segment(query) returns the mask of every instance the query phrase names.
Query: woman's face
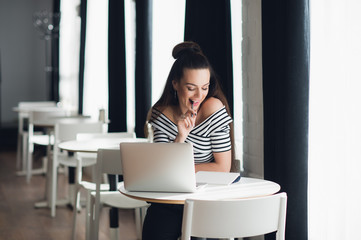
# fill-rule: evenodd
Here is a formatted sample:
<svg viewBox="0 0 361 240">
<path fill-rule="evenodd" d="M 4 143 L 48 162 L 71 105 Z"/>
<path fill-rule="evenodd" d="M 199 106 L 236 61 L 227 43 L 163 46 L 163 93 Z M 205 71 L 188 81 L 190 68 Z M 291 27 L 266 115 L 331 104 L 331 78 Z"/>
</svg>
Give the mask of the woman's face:
<svg viewBox="0 0 361 240">
<path fill-rule="evenodd" d="M 183 113 L 193 108 L 193 110 L 197 110 L 208 94 L 210 81 L 210 74 L 209 69 L 184 69 L 183 76 L 179 81 L 173 80 L 173 87 L 177 92 L 180 108 Z"/>
</svg>

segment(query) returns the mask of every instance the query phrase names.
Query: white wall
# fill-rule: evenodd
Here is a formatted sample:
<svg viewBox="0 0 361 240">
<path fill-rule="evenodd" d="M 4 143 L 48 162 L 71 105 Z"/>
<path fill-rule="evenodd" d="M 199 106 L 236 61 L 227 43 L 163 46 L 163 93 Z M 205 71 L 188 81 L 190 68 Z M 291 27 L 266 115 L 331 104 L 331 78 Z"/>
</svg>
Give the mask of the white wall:
<svg viewBox="0 0 361 240">
<path fill-rule="evenodd" d="M 42 0 L 0 0 L 0 41 L 1 63 L 1 75 L 2 79 L 0 96 L 1 112 L 1 122 L 3 126 L 10 125 L 16 125 L 17 114 L 11 110 L 19 101 L 28 100 L 36 101 L 41 100 L 45 100 L 47 96 L 46 89 L 44 68 L 45 66 L 45 45 L 44 40 L 41 40 L 33 25 L 32 17 L 34 12 L 42 10 L 52 10 L 52 1 Z"/>
<path fill-rule="evenodd" d="M 262 58 L 261 5 L 261 0 L 243 0 L 243 85 L 243 130 L 244 138 L 243 142 L 244 160 L 244 168 L 248 176 L 263 178 L 264 174 L 263 169 L 264 150 L 263 145 L 263 104 L 262 81 Z"/>
</svg>

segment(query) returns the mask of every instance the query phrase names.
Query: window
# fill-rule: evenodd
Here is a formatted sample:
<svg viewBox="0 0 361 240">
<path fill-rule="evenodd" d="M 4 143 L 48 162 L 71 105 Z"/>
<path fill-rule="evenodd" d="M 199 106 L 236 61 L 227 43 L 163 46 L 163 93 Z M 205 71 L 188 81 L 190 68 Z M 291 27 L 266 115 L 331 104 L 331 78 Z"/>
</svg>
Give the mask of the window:
<svg viewBox="0 0 361 240">
<path fill-rule="evenodd" d="M 125 10 L 125 21 L 126 55 L 126 79 L 127 93 L 126 91 L 127 97 L 127 132 L 135 132 L 135 44 L 136 28 L 135 1 L 131 0 L 126 0 L 124 8 Z"/>
<path fill-rule="evenodd" d="M 106 114 L 108 107 L 108 29 L 108 1 L 103 1 L 89 0 L 87 3 L 87 28 L 86 33 L 85 54 L 84 79 L 83 114 L 89 115 L 93 118 L 98 118 L 100 109 L 105 109 Z"/>
<path fill-rule="evenodd" d="M 63 107 L 75 113 L 78 113 L 78 89 L 79 67 L 80 36 L 80 18 L 78 15 L 77 8 L 79 7 L 80 1 L 76 0 L 74 1 L 61 1 L 60 35 L 59 42 L 60 46 L 59 61 L 59 71 L 60 75 L 59 88 L 60 101 Z"/>
<path fill-rule="evenodd" d="M 174 46 L 184 40 L 185 5 L 185 0 L 158 0 L 153 2 L 153 42 L 152 69 L 153 67 L 152 76 L 152 104 L 154 104 L 160 97 L 163 90 L 170 70 L 174 60 L 171 54 Z"/>
<path fill-rule="evenodd" d="M 185 0 L 171 0 L 158 0 L 153 2 L 153 21 L 152 25 L 153 29 L 152 50 L 152 100 L 152 105 L 159 99 L 166 82 L 167 77 L 174 60 L 171 55 L 172 50 L 175 45 L 183 41 L 184 35 Z M 127 117 L 128 131 L 134 131 L 135 125 L 135 85 L 134 87 L 135 81 L 135 34 L 136 24 L 135 20 L 136 16 L 135 11 L 135 2 L 132 0 L 125 1 L 126 43 L 127 81 Z"/>
<path fill-rule="evenodd" d="M 231 0 L 231 18 L 232 32 L 233 70 L 234 106 L 234 120 L 234 132 L 236 144 L 236 158 L 242 160 L 243 158 L 243 112 L 242 89 L 242 39 L 243 41 L 242 32 L 242 1 L 236 0 Z M 241 170 L 243 170 L 243 162 L 241 162 Z M 242 154 L 242 156 L 239 155 Z"/>
<path fill-rule="evenodd" d="M 361 224 L 361 176 L 360 172 L 361 166 L 361 113 L 360 109 L 361 99 L 361 74 L 359 68 L 361 64 L 361 29 L 359 25 L 361 18 L 359 11 L 361 7 L 361 2 L 357 0 L 338 1 L 334 0 L 310 1 L 311 25 L 310 103 L 309 118 L 309 215 L 309 239 L 346 240 L 359 239 Z"/>
</svg>

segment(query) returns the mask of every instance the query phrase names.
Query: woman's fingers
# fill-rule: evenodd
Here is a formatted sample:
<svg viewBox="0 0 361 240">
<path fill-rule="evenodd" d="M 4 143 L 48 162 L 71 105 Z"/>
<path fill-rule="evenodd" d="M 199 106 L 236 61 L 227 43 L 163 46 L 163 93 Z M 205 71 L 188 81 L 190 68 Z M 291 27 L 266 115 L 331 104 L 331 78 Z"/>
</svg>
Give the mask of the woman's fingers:
<svg viewBox="0 0 361 240">
<path fill-rule="evenodd" d="M 187 129 L 193 126 L 192 123 L 191 119 L 188 117 L 184 119 L 185 125 Z"/>
<path fill-rule="evenodd" d="M 192 110 L 193 111 L 189 111 L 184 114 L 181 115 L 178 124 L 179 131 L 182 131 L 181 128 L 184 128 L 185 134 L 187 134 L 192 130 L 195 125 L 196 116 L 197 112 Z"/>
</svg>

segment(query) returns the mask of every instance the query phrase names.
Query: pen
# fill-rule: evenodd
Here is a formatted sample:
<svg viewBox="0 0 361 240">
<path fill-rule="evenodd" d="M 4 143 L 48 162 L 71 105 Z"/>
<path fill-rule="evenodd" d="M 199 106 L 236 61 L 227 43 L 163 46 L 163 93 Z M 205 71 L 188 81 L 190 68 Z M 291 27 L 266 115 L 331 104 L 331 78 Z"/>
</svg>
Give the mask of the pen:
<svg viewBox="0 0 361 240">
<path fill-rule="evenodd" d="M 191 108 L 193 111 L 193 105 L 194 103 L 191 99 Z M 193 113 L 192 112 L 191 117 L 193 117 Z"/>
</svg>

